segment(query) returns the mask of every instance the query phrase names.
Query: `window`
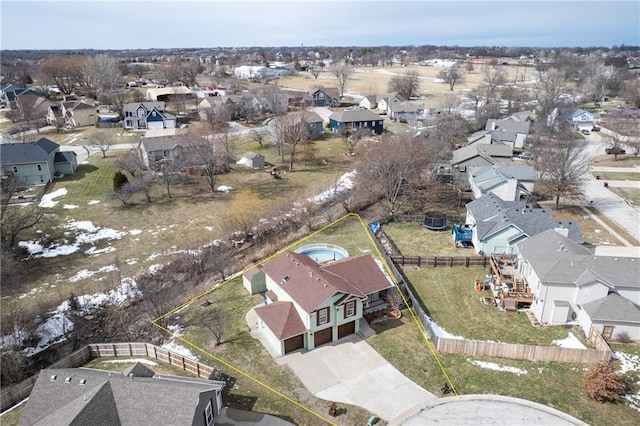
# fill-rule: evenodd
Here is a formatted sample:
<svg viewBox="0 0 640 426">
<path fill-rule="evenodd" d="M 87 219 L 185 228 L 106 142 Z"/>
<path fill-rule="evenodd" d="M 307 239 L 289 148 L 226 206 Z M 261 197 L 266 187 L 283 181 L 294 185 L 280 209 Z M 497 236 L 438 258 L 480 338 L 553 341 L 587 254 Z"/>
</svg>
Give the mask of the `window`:
<svg viewBox="0 0 640 426">
<path fill-rule="evenodd" d="M 39 164 L 37 164 L 37 171 L 42 171 L 42 166 Z"/>
<path fill-rule="evenodd" d="M 345 304 L 345 318 L 347 318 L 355 315 L 355 301 L 351 301 Z"/>
<path fill-rule="evenodd" d="M 583 296 L 590 296 L 592 292 L 592 287 L 594 286 L 582 286 L 584 287 L 580 287 L 579 294 Z"/>
<path fill-rule="evenodd" d="M 39 179 L 40 177 L 40 183 L 44 183 L 45 181 L 44 176 L 40 176 Z"/>
<path fill-rule="evenodd" d="M 317 311 L 317 325 L 320 325 L 325 324 L 329 322 L 329 307 Z"/>
<path fill-rule="evenodd" d="M 11 167 L 13 168 L 13 173 L 16 173 L 17 175 L 18 171 L 18 167 L 16 166 Z"/>
<path fill-rule="evenodd" d="M 214 417 L 213 412 L 212 405 L 211 401 L 209 401 L 205 409 L 204 415 L 205 419 L 205 424 L 208 426 L 212 426 Z"/>
</svg>

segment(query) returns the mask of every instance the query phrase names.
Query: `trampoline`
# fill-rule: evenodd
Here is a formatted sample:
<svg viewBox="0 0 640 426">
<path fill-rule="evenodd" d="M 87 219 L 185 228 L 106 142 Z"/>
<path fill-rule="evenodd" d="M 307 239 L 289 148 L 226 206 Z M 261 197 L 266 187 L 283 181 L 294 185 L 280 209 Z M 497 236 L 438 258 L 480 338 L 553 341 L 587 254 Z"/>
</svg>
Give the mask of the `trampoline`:
<svg viewBox="0 0 640 426">
<path fill-rule="evenodd" d="M 429 212 L 425 214 L 424 218 L 423 227 L 424 227 L 430 230 L 439 231 L 446 230 L 448 226 L 447 223 L 447 218 L 445 214 L 436 212 Z"/>
</svg>

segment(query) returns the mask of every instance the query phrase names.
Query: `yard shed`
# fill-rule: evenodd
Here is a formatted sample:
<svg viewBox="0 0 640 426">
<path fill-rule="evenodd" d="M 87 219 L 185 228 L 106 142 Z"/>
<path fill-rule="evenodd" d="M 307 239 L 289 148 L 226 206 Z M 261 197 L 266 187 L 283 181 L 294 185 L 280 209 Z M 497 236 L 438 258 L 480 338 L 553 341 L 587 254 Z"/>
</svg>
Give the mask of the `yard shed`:
<svg viewBox="0 0 640 426">
<path fill-rule="evenodd" d="M 242 155 L 241 159 L 236 162 L 236 164 L 245 165 L 254 169 L 263 169 L 266 164 L 265 158 L 263 155 L 259 154 L 249 151 Z"/>
</svg>

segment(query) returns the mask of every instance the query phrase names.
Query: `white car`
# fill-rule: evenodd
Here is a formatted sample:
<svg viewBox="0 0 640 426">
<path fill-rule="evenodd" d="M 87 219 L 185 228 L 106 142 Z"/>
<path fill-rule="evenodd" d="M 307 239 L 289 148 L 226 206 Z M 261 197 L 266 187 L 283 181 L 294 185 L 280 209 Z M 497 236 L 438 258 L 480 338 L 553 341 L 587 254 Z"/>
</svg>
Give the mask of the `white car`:
<svg viewBox="0 0 640 426">
<path fill-rule="evenodd" d="M 529 152 L 523 152 L 518 155 L 518 158 L 525 160 L 533 160 L 534 158 L 533 154 Z"/>
</svg>

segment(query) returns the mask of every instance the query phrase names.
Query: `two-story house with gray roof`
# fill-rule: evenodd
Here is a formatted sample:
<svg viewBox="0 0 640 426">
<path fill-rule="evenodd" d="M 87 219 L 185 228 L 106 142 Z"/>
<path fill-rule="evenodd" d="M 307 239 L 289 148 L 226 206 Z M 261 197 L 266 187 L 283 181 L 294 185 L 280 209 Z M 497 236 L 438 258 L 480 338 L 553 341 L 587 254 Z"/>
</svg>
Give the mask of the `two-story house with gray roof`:
<svg viewBox="0 0 640 426">
<path fill-rule="evenodd" d="M 153 425 L 170 425 L 213 426 L 218 419 L 223 408 L 221 392 L 225 382 L 204 379 L 159 375 L 139 362 L 131 367 L 120 373 L 84 368 L 47 369 L 41 370 L 32 391 L 19 420 L 18 425 L 120 425 L 124 426 Z"/>
<path fill-rule="evenodd" d="M 0 144 L 0 160 L 2 176 L 13 175 L 21 182 L 30 185 L 39 185 L 48 183 L 52 181 L 56 173 L 69 175 L 75 173 L 78 166 L 76 156 L 73 151 L 59 152 L 60 145 L 44 137 L 35 142 Z"/>
<path fill-rule="evenodd" d="M 558 221 L 553 219 L 550 209 L 533 208 L 530 204 L 520 201 L 505 201 L 492 193 L 488 193 L 466 205 L 467 210 L 466 225 L 472 229 L 472 242 L 477 252 L 486 255 L 497 253 L 502 254 L 518 254 L 518 243 L 549 229 L 555 229 L 566 234 L 568 238 L 578 243 L 582 243 L 582 235 L 579 223 L 572 221 Z"/>
<path fill-rule="evenodd" d="M 527 282 L 534 299 L 530 309 L 540 323 L 554 325 L 578 323 L 588 337 L 593 327 L 601 333 L 605 339 L 611 339 L 624 332 L 633 340 L 640 341 L 640 257 L 603 256 L 596 255 L 586 247 L 553 230 L 548 230 L 519 243 L 519 253 L 517 258 L 518 272 Z"/>
<path fill-rule="evenodd" d="M 124 122 L 124 128 L 137 130 L 144 129 L 170 129 L 176 127 L 176 116 L 165 111 L 165 101 L 153 101 L 151 102 L 144 102 L 128 103 L 123 106 Z"/>
<path fill-rule="evenodd" d="M 334 132 L 338 132 L 345 128 L 358 129 L 370 129 L 372 134 L 379 135 L 383 133 L 383 120 L 379 115 L 374 113 L 363 107 L 357 107 L 332 113 L 329 118 L 329 127 Z"/>
<path fill-rule="evenodd" d="M 526 145 L 526 139 L 530 131 L 531 125 L 531 121 L 518 121 L 510 119 L 488 119 L 484 130 L 491 131 L 491 139 L 498 143 L 509 144 L 516 151 L 525 149 Z"/>
</svg>

